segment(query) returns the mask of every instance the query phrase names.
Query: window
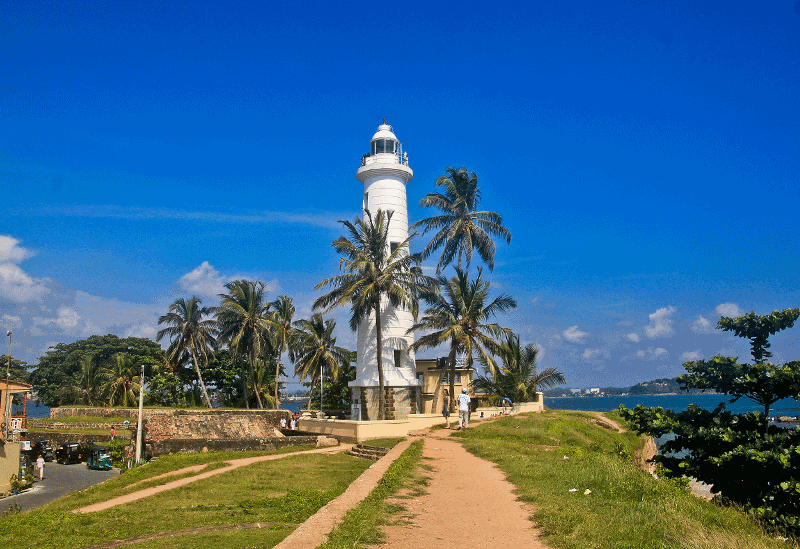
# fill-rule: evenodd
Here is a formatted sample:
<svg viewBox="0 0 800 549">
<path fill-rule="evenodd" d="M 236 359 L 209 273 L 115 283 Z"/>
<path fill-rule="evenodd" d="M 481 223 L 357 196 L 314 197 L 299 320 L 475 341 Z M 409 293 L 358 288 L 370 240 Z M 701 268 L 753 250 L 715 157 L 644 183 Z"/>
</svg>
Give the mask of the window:
<svg viewBox="0 0 800 549">
<path fill-rule="evenodd" d="M 395 367 L 399 368 L 403 366 L 403 361 L 402 350 L 394 350 L 394 361 Z"/>
<path fill-rule="evenodd" d="M 369 206 L 368 197 L 369 192 L 365 192 L 363 196 L 363 208 L 364 210 L 368 210 Z"/>
<path fill-rule="evenodd" d="M 390 242 L 390 253 L 394 253 L 397 249 L 399 244 L 398 242 Z"/>
<path fill-rule="evenodd" d="M 424 383 L 424 379 L 425 375 L 424 372 L 419 372 L 416 374 L 416 378 L 419 383 L 422 384 Z"/>
<path fill-rule="evenodd" d="M 445 373 L 442 379 L 442 384 L 448 384 L 449 386 L 450 380 L 450 372 L 445 372 Z M 454 384 L 461 384 L 461 373 L 456 371 L 454 380 Z"/>
</svg>

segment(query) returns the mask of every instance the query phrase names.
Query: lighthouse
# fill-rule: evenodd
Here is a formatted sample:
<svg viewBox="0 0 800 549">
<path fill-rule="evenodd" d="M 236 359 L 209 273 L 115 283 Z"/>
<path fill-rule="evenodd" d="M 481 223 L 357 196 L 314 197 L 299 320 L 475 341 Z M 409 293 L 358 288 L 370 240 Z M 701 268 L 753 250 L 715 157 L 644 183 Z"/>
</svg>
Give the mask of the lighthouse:
<svg viewBox="0 0 800 549">
<path fill-rule="evenodd" d="M 413 172 L 408 165 L 408 158 L 392 129 L 384 120 L 370 141 L 370 152 L 362 156 L 361 165 L 356 174 L 357 179 L 363 184 L 362 214 L 365 220 L 367 209 L 374 217 L 379 209 L 392 213 L 388 231 L 387 254 L 408 238 L 408 216 L 406 192 L 406 184 L 413 178 Z M 414 341 L 413 334 L 407 333 L 414 323 L 413 315 L 406 309 L 393 307 L 385 299 L 381 308 L 382 342 L 384 346 L 381 350 L 384 374 L 386 411 L 385 419 L 404 419 L 419 410 L 419 383 L 416 378 L 414 352 L 409 348 Z M 348 384 L 352 389 L 352 419 L 373 420 L 379 418 L 379 380 L 377 368 L 377 353 L 376 322 L 373 314 L 361 322 L 358 330 L 356 379 Z"/>
</svg>

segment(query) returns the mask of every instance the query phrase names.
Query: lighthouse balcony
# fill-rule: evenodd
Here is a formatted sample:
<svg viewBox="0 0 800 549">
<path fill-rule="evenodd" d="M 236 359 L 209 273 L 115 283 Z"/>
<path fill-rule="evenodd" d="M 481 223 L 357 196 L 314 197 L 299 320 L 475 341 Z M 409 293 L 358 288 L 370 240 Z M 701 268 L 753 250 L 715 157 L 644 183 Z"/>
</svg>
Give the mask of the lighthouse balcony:
<svg viewBox="0 0 800 549">
<path fill-rule="evenodd" d="M 391 152 L 387 153 L 364 154 L 361 159 L 362 163 L 362 166 L 366 166 L 374 164 L 391 164 L 408 166 L 408 157 L 407 153 Z"/>
</svg>

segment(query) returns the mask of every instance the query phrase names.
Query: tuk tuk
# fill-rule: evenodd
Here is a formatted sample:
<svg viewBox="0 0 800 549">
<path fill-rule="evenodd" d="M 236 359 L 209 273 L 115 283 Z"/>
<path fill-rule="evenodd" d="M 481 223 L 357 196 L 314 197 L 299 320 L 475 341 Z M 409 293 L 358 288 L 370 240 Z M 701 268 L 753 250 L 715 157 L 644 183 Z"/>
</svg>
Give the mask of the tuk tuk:
<svg viewBox="0 0 800 549">
<path fill-rule="evenodd" d="M 87 468 L 93 469 L 108 470 L 112 468 L 111 459 L 111 453 L 108 447 L 95 445 L 90 448 L 87 461 Z"/>
<path fill-rule="evenodd" d="M 56 462 L 62 464 L 78 463 L 86 457 L 86 452 L 83 445 L 79 443 L 68 443 L 61 443 L 55 452 Z"/>
</svg>

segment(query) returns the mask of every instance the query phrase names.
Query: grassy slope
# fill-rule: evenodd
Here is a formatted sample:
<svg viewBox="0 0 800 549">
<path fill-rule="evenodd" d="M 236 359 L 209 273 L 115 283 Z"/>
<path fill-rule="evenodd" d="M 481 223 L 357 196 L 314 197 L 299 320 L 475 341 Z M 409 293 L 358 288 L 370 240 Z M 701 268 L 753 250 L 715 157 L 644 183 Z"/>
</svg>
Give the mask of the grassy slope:
<svg viewBox="0 0 800 549">
<path fill-rule="evenodd" d="M 222 474 L 142 500 L 97 513 L 82 515 L 71 514 L 72 509 L 124 493 L 126 485 L 189 465 L 204 463 L 216 464 L 227 459 L 246 457 L 248 453 L 210 453 L 162 457 L 154 463 L 131 471 L 108 482 L 58 500 L 42 508 L 27 513 L 0 518 L 0 546 L 23 548 L 57 547 L 63 549 L 86 546 L 105 541 L 164 531 L 231 524 L 269 523 L 266 531 L 219 532 L 178 538 L 169 544 L 174 547 L 188 543 L 194 546 L 201 537 L 204 549 L 216 546 L 209 540 L 218 539 L 222 548 L 233 539 L 248 539 L 260 532 L 279 541 L 326 503 L 338 495 L 372 463 L 342 454 L 328 455 L 318 454 L 288 457 L 283 459 L 255 464 Z M 157 540 L 140 546 L 163 546 L 164 540 Z"/>
<path fill-rule="evenodd" d="M 758 526 L 734 509 L 719 507 L 665 481 L 658 481 L 637 468 L 630 457 L 643 441 L 631 433 L 620 434 L 591 424 L 590 415 L 578 412 L 550 411 L 542 414 L 529 414 L 507 418 L 454 435 L 462 438 L 467 449 L 477 455 L 498 464 L 517 488 L 520 498 L 536 508 L 533 518 L 551 546 L 558 549 L 613 548 L 786 548 L 787 544 L 766 536 Z"/>
</svg>

